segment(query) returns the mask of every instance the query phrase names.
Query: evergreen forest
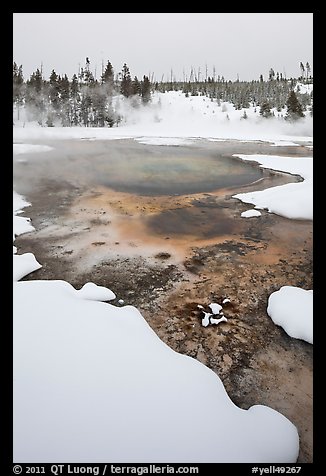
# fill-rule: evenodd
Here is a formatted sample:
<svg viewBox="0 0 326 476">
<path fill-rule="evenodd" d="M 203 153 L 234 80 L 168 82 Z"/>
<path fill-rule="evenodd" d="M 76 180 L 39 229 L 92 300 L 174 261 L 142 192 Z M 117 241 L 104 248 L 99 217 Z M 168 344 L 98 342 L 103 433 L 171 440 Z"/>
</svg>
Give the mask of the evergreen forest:
<svg viewBox="0 0 326 476">
<path fill-rule="evenodd" d="M 43 127 L 64 126 L 109 127 L 118 126 L 124 119 L 117 105 L 119 98 L 126 98 L 132 108 L 150 104 L 154 92 L 182 91 L 186 97 L 202 95 L 208 97 L 219 105 L 225 102 L 231 103 L 237 110 L 244 110 L 243 118 L 246 118 L 246 108 L 255 107 L 261 116 L 267 119 L 275 115 L 275 111 L 286 120 L 297 120 L 308 114 L 313 115 L 313 92 L 308 92 L 304 86 L 313 82 L 309 63 L 300 62 L 300 75 L 296 78 L 288 78 L 270 68 L 268 78 L 264 79 L 262 74 L 258 79 L 250 81 L 232 81 L 214 73 L 210 77 L 206 70 L 205 78 L 201 77 L 200 69 L 196 70 L 192 68 L 189 75 L 178 81 L 174 78 L 172 71 L 170 80 L 157 81 L 145 75 L 140 80 L 136 76 L 132 77 L 129 67 L 124 63 L 121 71 L 116 74 L 110 61 L 102 65 L 101 77 L 97 79 L 91 69 L 90 61 L 87 56 L 84 66 L 69 79 L 67 75 L 58 75 L 53 69 L 48 79 L 43 77 L 42 68 L 37 68 L 28 79 L 24 79 L 23 66 L 13 62 L 13 92 L 14 122 L 21 119 L 22 110 L 27 121 L 36 121 Z"/>
</svg>

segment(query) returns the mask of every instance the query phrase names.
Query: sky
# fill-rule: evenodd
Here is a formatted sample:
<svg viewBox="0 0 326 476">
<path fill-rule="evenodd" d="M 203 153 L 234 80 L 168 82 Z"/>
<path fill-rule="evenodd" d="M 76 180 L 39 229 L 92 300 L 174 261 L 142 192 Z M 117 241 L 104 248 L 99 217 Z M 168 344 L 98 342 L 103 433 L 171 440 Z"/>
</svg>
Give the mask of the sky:
<svg viewBox="0 0 326 476">
<path fill-rule="evenodd" d="M 99 80 L 102 70 L 102 65 L 110 61 L 116 74 L 121 71 L 124 63 L 128 65 L 132 77 L 136 76 L 141 80 L 144 74 L 157 81 L 170 79 L 171 75 L 176 79 L 189 79 L 192 67 L 203 80 L 206 76 L 223 76 L 227 80 L 247 80 L 258 79 L 261 74 L 267 80 L 270 67 L 288 77 L 296 77 L 300 75 L 300 62 L 309 63 L 313 72 L 313 13 L 13 13 L 13 61 L 23 66 L 24 79 L 28 79 L 34 70 L 41 68 L 47 80 L 53 68 L 57 74 L 67 74 L 69 78 L 85 65 L 86 56 L 90 61 L 90 68 Z"/>
</svg>

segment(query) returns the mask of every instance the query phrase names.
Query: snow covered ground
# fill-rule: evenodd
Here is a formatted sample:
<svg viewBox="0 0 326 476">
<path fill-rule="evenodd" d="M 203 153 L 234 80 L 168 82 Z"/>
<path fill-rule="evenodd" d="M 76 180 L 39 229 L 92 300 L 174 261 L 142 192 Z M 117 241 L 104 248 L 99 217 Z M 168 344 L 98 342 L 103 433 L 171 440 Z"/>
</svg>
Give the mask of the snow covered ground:
<svg viewBox="0 0 326 476">
<path fill-rule="evenodd" d="M 292 286 L 284 286 L 270 295 L 268 302 L 267 312 L 275 324 L 279 325 L 292 337 L 304 340 L 312 344 L 313 342 L 313 290 L 306 290 Z"/>
<path fill-rule="evenodd" d="M 32 226 L 28 217 L 16 216 L 22 213 L 22 209 L 30 205 L 25 199 L 14 191 L 13 194 L 13 238 L 15 241 L 15 237 L 21 234 L 29 232 L 34 230 L 34 227 Z M 37 261 L 32 253 L 26 253 L 22 255 L 16 255 L 17 250 L 15 246 L 13 246 L 13 277 L 14 281 L 17 281 L 26 275 L 30 273 L 35 270 L 39 269 L 41 266 Z"/>
<path fill-rule="evenodd" d="M 266 406 L 256 405 L 245 411 L 233 404 L 216 374 L 194 359 L 174 352 L 157 337 L 136 308 L 129 306 L 119 308 L 106 303 L 115 297 L 111 290 L 88 283 L 79 291 L 65 281 L 18 281 L 25 275 L 41 266 L 32 254 L 17 255 L 14 250 L 14 460 L 27 462 L 101 462 L 113 460 L 123 462 L 231 462 L 284 463 L 296 462 L 299 449 L 298 432 L 294 425 L 281 414 Z M 37 152 L 38 145 L 32 141 L 62 138 L 109 139 L 132 137 L 143 143 L 176 145 L 188 143 L 197 138 L 251 140 L 266 140 L 277 146 L 303 142 L 312 144 L 312 121 L 311 117 L 293 126 L 276 117 L 270 121 L 262 119 L 251 109 L 247 110 L 248 120 L 241 119 L 242 111 L 237 111 L 229 104 L 218 105 L 203 97 L 185 97 L 180 91 L 156 95 L 151 108 L 142 108 L 130 112 L 128 121 L 117 128 L 108 129 L 80 128 L 44 128 L 16 123 L 14 130 L 14 154 Z M 301 175 L 305 181 L 281 189 L 283 203 L 303 198 L 305 218 L 312 217 L 312 158 L 294 159 L 277 157 L 247 156 L 243 160 L 257 160 L 262 166 Z M 266 190 L 264 195 L 243 196 L 238 198 L 255 204 L 255 209 L 262 208 L 296 218 L 295 207 L 291 206 L 285 212 L 273 195 L 269 198 Z M 22 196 L 14 193 L 14 236 L 33 230 L 30 220 L 21 216 L 21 210 L 28 205 Z"/>
<path fill-rule="evenodd" d="M 248 218 L 261 216 L 261 212 L 258 210 L 254 209 L 250 209 L 241 213 L 241 217 Z"/>
<path fill-rule="evenodd" d="M 243 119 L 243 110 L 236 110 L 232 104 L 222 102 L 219 107 L 217 103 L 206 96 L 191 96 L 187 97 L 181 91 L 172 91 L 164 93 L 155 92 L 150 105 L 132 108 L 129 101 L 120 97 L 115 100 L 119 102 L 119 111 L 124 117 L 124 121 L 117 127 L 110 128 L 64 127 L 41 127 L 36 123 L 26 123 L 22 120 L 15 121 L 14 132 L 14 142 L 21 142 L 39 139 L 78 138 L 93 140 L 99 139 L 103 140 L 136 137 L 146 141 L 152 139 L 151 143 L 170 144 L 172 140 L 176 141 L 193 138 L 206 138 L 214 140 L 225 140 L 229 139 L 249 141 L 266 141 L 276 145 L 296 145 L 301 142 L 312 142 L 313 120 L 308 114 L 305 119 L 294 124 L 284 120 L 281 115 L 285 116 L 285 111 L 279 113 L 275 110 L 275 117 L 268 119 L 262 118 L 259 114 L 259 108 L 250 107 L 246 109 L 247 119 Z M 166 143 L 162 138 L 168 138 Z"/>
<path fill-rule="evenodd" d="M 244 160 L 255 161 L 259 163 L 261 167 L 293 174 L 298 175 L 304 179 L 301 183 L 291 183 L 271 188 L 261 191 L 257 191 L 237 194 L 233 196 L 246 203 L 254 204 L 256 209 L 266 209 L 270 212 L 293 219 L 313 219 L 313 161 L 311 157 L 294 157 L 255 155 L 243 155 L 234 155 Z"/>
<path fill-rule="evenodd" d="M 54 148 L 45 145 L 25 144 L 13 144 L 13 153 L 16 155 L 28 153 L 43 152 L 52 150 Z"/>
</svg>

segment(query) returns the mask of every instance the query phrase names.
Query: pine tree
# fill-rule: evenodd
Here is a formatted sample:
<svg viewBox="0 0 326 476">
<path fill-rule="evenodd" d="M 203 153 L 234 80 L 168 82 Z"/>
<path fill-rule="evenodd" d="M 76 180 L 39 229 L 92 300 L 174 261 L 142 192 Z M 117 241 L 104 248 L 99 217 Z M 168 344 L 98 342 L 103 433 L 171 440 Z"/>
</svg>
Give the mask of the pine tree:
<svg viewBox="0 0 326 476">
<path fill-rule="evenodd" d="M 302 81 L 304 80 L 304 76 L 305 68 L 304 64 L 301 62 L 300 63 L 301 77 Z"/>
<path fill-rule="evenodd" d="M 121 94 L 127 98 L 131 96 L 132 94 L 132 83 L 130 71 L 125 62 L 121 73 L 121 83 L 120 90 Z"/>
<path fill-rule="evenodd" d="M 59 88 L 58 76 L 55 71 L 56 70 L 52 70 L 49 80 L 49 99 L 52 106 L 55 111 L 58 111 L 60 107 L 60 103 Z"/>
<path fill-rule="evenodd" d="M 20 107 L 23 103 L 24 91 L 24 80 L 23 75 L 22 64 L 18 67 L 15 61 L 13 64 L 13 103 L 16 104 L 17 114 L 17 118 L 19 121 L 20 115 Z"/>
<path fill-rule="evenodd" d="M 307 62 L 306 65 L 306 82 L 308 82 L 308 78 L 311 72 L 311 68 L 309 62 Z"/>
<path fill-rule="evenodd" d="M 104 127 L 105 123 L 105 109 L 106 97 L 104 89 L 98 84 L 92 89 L 92 108 L 93 110 L 92 125 L 96 127 Z"/>
<path fill-rule="evenodd" d="M 261 104 L 260 108 L 260 112 L 259 113 L 262 117 L 267 118 L 268 118 L 272 116 L 271 110 L 271 106 L 269 102 L 270 101 L 265 101 Z"/>
<path fill-rule="evenodd" d="M 113 94 L 114 84 L 114 71 L 112 65 L 110 61 L 108 61 L 105 70 L 102 75 L 101 78 L 101 84 L 105 85 L 107 93 L 111 95 Z"/>
<path fill-rule="evenodd" d="M 71 119 L 72 113 L 71 106 L 69 101 L 70 95 L 70 85 L 69 80 L 66 74 L 62 78 L 58 78 L 59 93 L 60 101 L 60 109 L 61 121 L 63 126 L 69 126 L 71 123 Z"/>
<path fill-rule="evenodd" d="M 290 93 L 288 98 L 286 102 L 287 109 L 287 113 L 286 114 L 285 119 L 292 121 L 298 120 L 299 119 L 303 117 L 305 117 L 303 110 L 303 108 L 297 97 L 297 96 L 293 89 Z"/>
<path fill-rule="evenodd" d="M 142 101 L 145 105 L 146 104 L 151 100 L 151 84 L 148 77 L 144 75 L 143 80 L 141 84 L 141 93 Z"/>
<path fill-rule="evenodd" d="M 102 123 L 102 114 L 104 121 L 103 127 L 106 123 L 110 127 L 114 126 L 115 121 L 115 117 L 114 110 L 112 104 L 112 99 L 114 91 L 114 72 L 113 67 L 110 61 L 108 61 L 105 69 L 101 77 L 102 88 L 104 96 L 103 99 L 103 103 L 101 104 L 101 108 L 100 119 Z"/>
<path fill-rule="evenodd" d="M 80 110 L 80 115 L 82 119 L 83 125 L 87 127 L 91 125 L 92 121 L 92 102 L 93 104 L 92 95 L 92 88 L 96 85 L 95 80 L 93 75 L 90 69 L 90 61 L 88 57 L 86 57 L 85 68 L 81 70 L 80 78 L 83 83 L 80 90 L 81 95 Z"/>
<path fill-rule="evenodd" d="M 141 85 L 137 77 L 138 76 L 135 76 L 133 81 L 132 82 L 132 95 L 141 95 Z"/>
<path fill-rule="evenodd" d="M 90 112 L 92 104 L 92 101 L 90 96 L 87 91 L 84 90 L 82 96 L 80 106 L 80 110 L 82 121 L 84 126 L 88 127 L 90 124 Z"/>
<path fill-rule="evenodd" d="M 74 124 L 76 127 L 79 123 L 79 120 L 78 105 L 80 101 L 79 93 L 78 80 L 76 74 L 74 74 L 71 81 L 70 90 L 70 96 L 72 103 L 72 107 L 71 124 Z"/>
<path fill-rule="evenodd" d="M 269 72 L 269 79 L 270 81 L 274 80 L 275 76 L 275 73 L 272 67 Z"/>
<path fill-rule="evenodd" d="M 28 111 L 31 116 L 31 120 L 37 120 L 41 126 L 43 124 L 45 109 L 45 97 L 44 92 L 45 86 L 45 82 L 39 69 L 38 69 L 34 72 L 33 72 L 29 79 L 26 83 L 26 94 L 25 99 L 28 106 Z"/>
<path fill-rule="evenodd" d="M 92 84 L 95 80 L 93 74 L 90 70 L 90 61 L 88 57 L 86 57 L 84 73 L 84 80 L 87 85 L 88 85 Z"/>
<path fill-rule="evenodd" d="M 43 80 L 42 74 L 38 68 L 37 68 L 35 72 L 33 72 L 30 78 L 29 83 L 35 90 L 38 94 L 39 93 L 43 90 L 42 89 L 44 81 Z"/>
</svg>

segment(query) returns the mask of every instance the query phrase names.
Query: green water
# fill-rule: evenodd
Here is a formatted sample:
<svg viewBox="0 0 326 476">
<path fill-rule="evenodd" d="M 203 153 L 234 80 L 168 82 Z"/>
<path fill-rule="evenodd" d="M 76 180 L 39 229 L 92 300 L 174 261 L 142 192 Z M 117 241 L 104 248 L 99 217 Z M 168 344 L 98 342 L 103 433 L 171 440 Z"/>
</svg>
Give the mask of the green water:
<svg viewBox="0 0 326 476">
<path fill-rule="evenodd" d="M 254 182 L 262 177 L 262 170 L 249 164 L 241 162 L 231 157 L 173 156 L 141 156 L 137 155 L 133 157 L 120 156 L 119 160 L 107 158 L 97 169 L 99 183 L 117 191 L 149 196 L 164 195 L 180 195 L 214 191 L 223 188 L 243 185 Z"/>
</svg>

